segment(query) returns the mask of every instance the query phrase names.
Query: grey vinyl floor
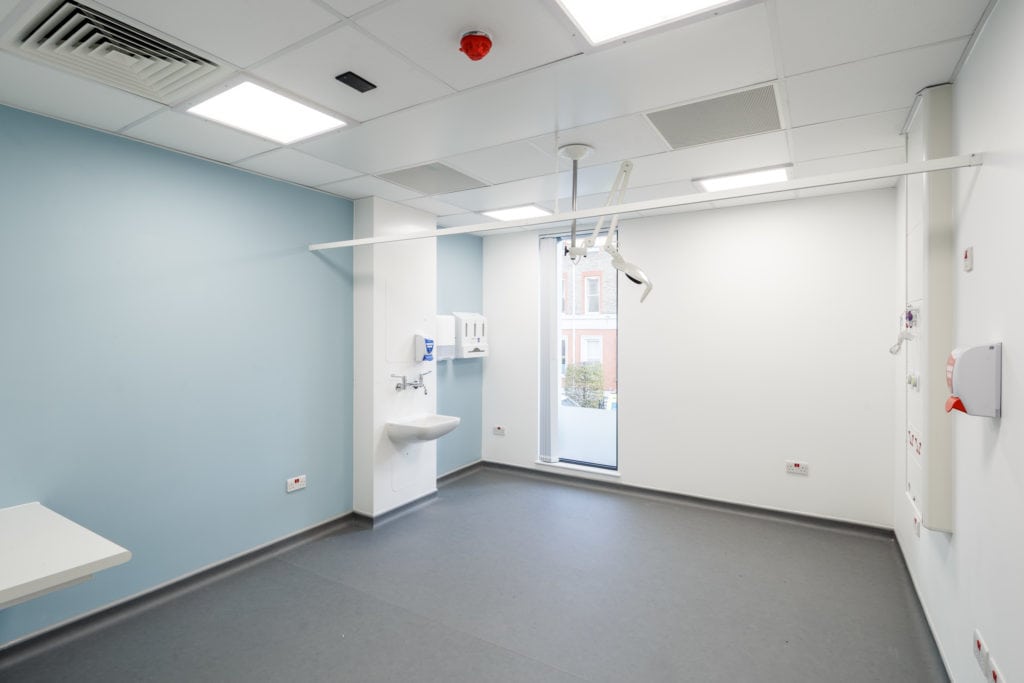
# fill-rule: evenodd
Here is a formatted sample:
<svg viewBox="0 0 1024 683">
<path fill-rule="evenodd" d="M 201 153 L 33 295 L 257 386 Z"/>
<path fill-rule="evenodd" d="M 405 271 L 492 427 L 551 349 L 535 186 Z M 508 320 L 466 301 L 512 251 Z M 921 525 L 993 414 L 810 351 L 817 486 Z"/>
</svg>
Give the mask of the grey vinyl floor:
<svg viewBox="0 0 1024 683">
<path fill-rule="evenodd" d="M 879 534 L 560 482 L 513 472 L 481 468 L 445 484 L 433 501 L 371 530 L 355 528 L 315 540 L 26 659 L 0 664 L 0 680 L 7 682 L 61 681 L 88 682 L 297 681 L 536 682 L 587 681 L 804 682 L 943 681 L 947 678 L 892 538 Z"/>
</svg>

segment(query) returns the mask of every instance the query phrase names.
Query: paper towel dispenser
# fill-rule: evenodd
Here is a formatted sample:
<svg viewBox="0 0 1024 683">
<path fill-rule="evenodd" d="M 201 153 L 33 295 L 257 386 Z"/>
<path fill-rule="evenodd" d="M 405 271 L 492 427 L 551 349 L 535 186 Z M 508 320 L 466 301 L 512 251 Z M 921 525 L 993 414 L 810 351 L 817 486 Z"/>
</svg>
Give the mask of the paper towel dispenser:
<svg viewBox="0 0 1024 683">
<path fill-rule="evenodd" d="M 455 318 L 451 315 L 436 315 L 436 322 L 435 347 L 435 358 L 439 361 L 447 360 L 455 358 L 456 351 L 455 344 Z"/>
<path fill-rule="evenodd" d="M 958 410 L 970 415 L 990 417 L 1001 417 L 1001 343 L 987 345 L 956 349 L 951 353 L 947 362 L 946 373 L 947 384 L 952 394 L 946 402 L 946 411 Z"/>
</svg>

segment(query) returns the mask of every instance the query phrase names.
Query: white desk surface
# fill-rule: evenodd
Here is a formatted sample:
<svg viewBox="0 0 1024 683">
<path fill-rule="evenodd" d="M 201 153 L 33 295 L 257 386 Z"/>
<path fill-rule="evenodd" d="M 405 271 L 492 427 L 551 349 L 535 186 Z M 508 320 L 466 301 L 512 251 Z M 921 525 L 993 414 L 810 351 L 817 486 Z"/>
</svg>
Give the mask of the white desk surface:
<svg viewBox="0 0 1024 683">
<path fill-rule="evenodd" d="M 19 603 L 37 596 L 90 578 L 93 573 L 128 561 L 132 557 L 129 551 L 60 515 L 37 502 L 0 509 L 0 609 Z"/>
</svg>

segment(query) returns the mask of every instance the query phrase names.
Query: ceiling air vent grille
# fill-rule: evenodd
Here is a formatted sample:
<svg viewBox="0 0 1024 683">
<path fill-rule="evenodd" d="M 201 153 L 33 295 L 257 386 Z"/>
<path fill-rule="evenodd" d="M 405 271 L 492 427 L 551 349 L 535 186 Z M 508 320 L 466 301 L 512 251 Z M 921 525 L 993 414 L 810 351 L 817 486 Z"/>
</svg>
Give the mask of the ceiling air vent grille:
<svg viewBox="0 0 1024 683">
<path fill-rule="evenodd" d="M 72 0 L 67 0 L 41 16 L 30 30 L 25 32 L 21 40 L 21 49 L 49 62 L 57 64 L 68 70 L 165 104 L 170 104 L 175 94 L 218 69 L 218 65 L 200 56 Z"/>
<path fill-rule="evenodd" d="M 757 88 L 692 103 L 648 114 L 648 118 L 674 149 L 743 137 L 782 129 L 773 85 L 767 85 Z"/>
<path fill-rule="evenodd" d="M 484 187 L 485 183 L 464 174 L 444 164 L 437 162 L 383 174 L 378 177 L 403 186 L 424 194 L 431 195 L 448 193 Z"/>
</svg>

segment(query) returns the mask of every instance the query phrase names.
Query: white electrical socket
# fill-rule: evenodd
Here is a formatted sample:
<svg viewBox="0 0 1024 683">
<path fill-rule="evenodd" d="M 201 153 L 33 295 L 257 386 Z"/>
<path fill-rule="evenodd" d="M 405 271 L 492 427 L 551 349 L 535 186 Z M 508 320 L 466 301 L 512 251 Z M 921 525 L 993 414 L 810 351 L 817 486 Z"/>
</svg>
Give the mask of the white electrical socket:
<svg viewBox="0 0 1024 683">
<path fill-rule="evenodd" d="M 989 676 L 990 664 L 990 655 L 988 647 L 981 635 L 979 630 L 975 629 L 973 636 L 972 646 L 975 658 L 980 668 L 986 677 Z"/>
<path fill-rule="evenodd" d="M 507 436 L 507 427 L 500 425 L 495 425 L 493 428 L 493 435 L 503 436 Z"/>
<path fill-rule="evenodd" d="M 915 536 L 920 537 L 921 533 L 921 520 L 919 516 L 915 514 L 913 518 L 913 525 Z"/>
<path fill-rule="evenodd" d="M 788 460 L 785 461 L 787 473 L 801 475 L 809 475 L 809 466 L 807 462 L 803 461 Z"/>
<path fill-rule="evenodd" d="M 286 492 L 291 493 L 306 488 L 307 482 L 306 475 L 302 474 L 288 479 L 286 481 Z"/>
</svg>

